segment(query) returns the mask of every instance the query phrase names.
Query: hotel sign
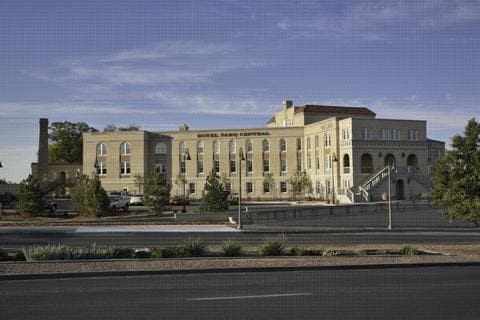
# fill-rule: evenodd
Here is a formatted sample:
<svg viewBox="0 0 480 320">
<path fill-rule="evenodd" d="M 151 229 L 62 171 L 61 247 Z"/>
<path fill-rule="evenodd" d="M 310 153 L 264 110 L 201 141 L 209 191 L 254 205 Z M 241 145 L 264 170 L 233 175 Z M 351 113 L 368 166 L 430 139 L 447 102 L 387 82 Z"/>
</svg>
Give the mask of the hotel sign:
<svg viewBox="0 0 480 320">
<path fill-rule="evenodd" d="M 263 136 L 268 136 L 271 134 L 267 131 L 263 131 L 263 132 L 258 131 L 255 131 L 251 132 L 233 132 L 213 133 L 201 133 L 197 134 L 197 138 L 211 138 L 230 137 L 242 137 Z"/>
</svg>

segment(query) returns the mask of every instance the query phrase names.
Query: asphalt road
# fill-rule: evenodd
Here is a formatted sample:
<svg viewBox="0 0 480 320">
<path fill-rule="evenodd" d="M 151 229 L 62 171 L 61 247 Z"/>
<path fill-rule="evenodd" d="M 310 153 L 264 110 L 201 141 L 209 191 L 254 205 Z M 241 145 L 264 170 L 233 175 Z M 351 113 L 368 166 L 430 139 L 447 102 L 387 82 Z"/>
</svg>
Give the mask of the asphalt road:
<svg viewBox="0 0 480 320">
<path fill-rule="evenodd" d="M 187 238 L 200 238 L 208 245 L 219 245 L 227 239 L 235 239 L 243 245 L 259 245 L 268 237 L 276 236 L 281 231 L 273 233 L 257 232 L 253 233 L 232 231 L 228 232 L 147 232 L 86 232 L 84 228 L 82 232 L 77 232 L 78 228 L 72 227 L 34 228 L 30 229 L 0 228 L 0 246 L 9 249 L 20 248 L 33 245 L 62 244 L 74 246 L 83 246 L 92 244 L 133 247 L 153 247 L 170 246 L 178 244 Z M 289 244 L 416 244 L 420 243 L 441 244 L 463 244 L 480 243 L 480 234 L 479 230 L 471 231 L 395 231 L 341 232 L 330 233 L 320 232 L 304 232 L 286 233 Z"/>
<path fill-rule="evenodd" d="M 1 295 L 0 310 L 2 319 L 201 319 L 381 319 L 480 319 L 478 296 L 480 289 L 480 267 L 439 267 L 429 268 L 339 270 L 214 274 L 169 275 L 142 277 L 43 280 L 0 282 Z"/>
</svg>

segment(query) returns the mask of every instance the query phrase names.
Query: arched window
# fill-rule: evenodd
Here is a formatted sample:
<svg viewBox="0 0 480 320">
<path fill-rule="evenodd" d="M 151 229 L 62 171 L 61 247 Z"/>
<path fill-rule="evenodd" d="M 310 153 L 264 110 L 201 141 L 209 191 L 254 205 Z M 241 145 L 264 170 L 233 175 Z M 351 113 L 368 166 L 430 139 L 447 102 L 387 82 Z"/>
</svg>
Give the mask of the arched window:
<svg viewBox="0 0 480 320">
<path fill-rule="evenodd" d="M 251 140 L 246 140 L 246 151 L 247 153 L 251 153 L 253 150 L 253 146 Z"/>
<path fill-rule="evenodd" d="M 234 140 L 230 140 L 229 143 L 229 153 L 231 154 L 235 154 L 236 152 L 236 142 Z"/>
<path fill-rule="evenodd" d="M 418 165 L 418 163 L 417 156 L 414 154 L 410 154 L 407 158 L 407 166 L 411 167 L 415 167 L 415 169 Z"/>
<path fill-rule="evenodd" d="M 281 152 L 285 152 L 287 149 L 287 144 L 285 139 L 283 138 L 281 138 L 279 142 L 280 146 L 280 150 Z"/>
<path fill-rule="evenodd" d="M 345 154 L 343 158 L 343 162 L 344 174 L 349 174 L 350 172 L 350 164 L 349 155 L 347 154 Z"/>
<path fill-rule="evenodd" d="M 129 143 L 127 142 L 123 142 L 122 144 L 121 142 L 120 149 L 120 154 L 123 155 L 130 155 L 131 153 L 131 148 Z"/>
<path fill-rule="evenodd" d="M 373 159 L 371 155 L 367 153 L 365 154 L 363 154 L 361 158 L 361 173 L 373 173 Z"/>
<path fill-rule="evenodd" d="M 107 153 L 107 148 L 106 144 L 102 142 L 102 143 L 97 144 L 96 149 L 96 155 L 99 156 L 105 156 Z"/>
<path fill-rule="evenodd" d="M 269 141 L 266 139 L 264 139 L 262 143 L 263 152 L 268 152 L 269 150 Z"/>
<path fill-rule="evenodd" d="M 385 156 L 385 163 L 384 161 L 385 166 L 395 167 L 396 163 L 396 160 L 394 155 L 390 153 Z"/>
<path fill-rule="evenodd" d="M 165 142 L 160 142 L 155 145 L 155 154 L 162 155 L 167 154 L 167 146 Z"/>
<path fill-rule="evenodd" d="M 179 143 L 179 154 L 182 155 L 185 153 L 185 144 L 183 141 Z"/>
<path fill-rule="evenodd" d="M 197 154 L 203 154 L 204 152 L 204 145 L 203 141 L 198 141 L 197 144 Z"/>
<path fill-rule="evenodd" d="M 296 142 L 297 144 L 297 151 L 303 150 L 302 149 L 302 142 L 301 138 L 297 138 Z"/>
<path fill-rule="evenodd" d="M 213 141 L 213 152 L 214 154 L 218 154 L 220 153 L 220 149 L 219 142 L 217 141 Z"/>
</svg>

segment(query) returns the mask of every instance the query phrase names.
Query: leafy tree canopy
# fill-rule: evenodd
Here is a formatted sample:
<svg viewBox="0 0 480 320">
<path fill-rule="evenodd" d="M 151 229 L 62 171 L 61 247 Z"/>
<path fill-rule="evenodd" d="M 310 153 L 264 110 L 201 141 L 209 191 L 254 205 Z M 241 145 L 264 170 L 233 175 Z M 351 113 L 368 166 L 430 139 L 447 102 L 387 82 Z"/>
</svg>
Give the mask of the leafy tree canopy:
<svg viewBox="0 0 480 320">
<path fill-rule="evenodd" d="M 139 125 L 133 124 L 129 124 L 129 126 L 125 127 L 120 127 L 119 126 L 118 131 L 139 131 L 141 127 Z"/>
<path fill-rule="evenodd" d="M 228 199 L 228 194 L 225 190 L 224 185 L 220 181 L 220 179 L 217 175 L 213 169 L 208 176 L 205 185 L 204 189 L 205 191 L 202 199 L 203 201 L 200 211 L 211 212 L 222 212 L 228 210 L 229 206 Z"/>
<path fill-rule="evenodd" d="M 109 208 L 109 200 L 107 195 L 101 184 L 100 179 L 96 176 L 90 179 L 87 175 L 83 175 L 72 189 L 71 193 L 74 210 L 80 214 L 90 216 L 96 216 L 98 217 L 108 212 Z"/>
<path fill-rule="evenodd" d="M 167 184 L 167 179 L 165 174 L 157 171 L 152 175 L 150 176 L 144 187 L 144 201 L 146 205 L 151 207 L 153 212 L 158 213 L 165 209 L 165 208 L 169 202 L 170 196 L 171 186 Z"/>
<path fill-rule="evenodd" d="M 433 189 L 432 196 L 434 204 L 440 205 L 445 207 L 444 215 L 451 219 L 456 218 L 472 222 L 480 226 L 480 123 L 473 118 L 468 122 L 463 136 L 459 135 L 455 135 L 452 140 L 452 150 L 448 151 L 445 158 L 438 161 L 433 169 L 432 176 Z"/>
<path fill-rule="evenodd" d="M 73 123 L 66 121 L 61 122 L 53 122 L 50 127 L 49 138 L 51 142 L 49 146 L 49 163 L 77 163 L 82 161 L 83 140 L 82 133 L 87 132 L 94 132 L 99 131 L 83 122 Z"/>
<path fill-rule="evenodd" d="M 18 211 L 22 214 L 32 214 L 41 210 L 42 204 L 42 194 L 40 186 L 38 180 L 29 175 L 26 179 L 21 182 L 19 186 L 18 204 L 17 207 Z"/>
<path fill-rule="evenodd" d="M 307 191 L 311 189 L 312 185 L 311 179 L 309 177 L 306 171 L 301 171 L 297 170 L 294 175 L 290 178 L 289 183 L 293 193 L 307 192 Z"/>
</svg>

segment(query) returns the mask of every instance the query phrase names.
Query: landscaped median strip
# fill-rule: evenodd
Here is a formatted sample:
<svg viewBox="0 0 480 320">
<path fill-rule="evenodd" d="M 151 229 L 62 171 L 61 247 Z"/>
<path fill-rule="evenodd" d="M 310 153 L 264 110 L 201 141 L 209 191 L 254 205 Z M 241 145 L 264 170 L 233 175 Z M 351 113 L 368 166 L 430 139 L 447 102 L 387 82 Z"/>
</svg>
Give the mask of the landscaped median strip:
<svg viewBox="0 0 480 320">
<path fill-rule="evenodd" d="M 227 241 L 220 247 L 216 246 L 206 247 L 200 238 L 189 239 L 174 247 L 137 249 L 104 247 L 93 246 L 85 248 L 73 248 L 65 246 L 51 246 L 26 248 L 23 254 L 30 262 L 0 262 L 0 279 L 4 280 L 46 278 L 99 276 L 118 276 L 205 272 L 266 271 L 330 268 L 365 268 L 445 264 L 480 264 L 480 245 L 455 246 L 433 245 L 422 248 L 415 248 L 410 246 L 396 247 L 389 245 L 340 246 L 336 248 L 322 248 L 318 246 L 302 246 L 288 247 L 284 235 L 264 240 L 262 245 L 243 249 L 237 241 Z M 8 259 L 21 258 L 21 254 L 12 252 L 8 254 L 4 251 L 0 251 L 0 258 Z M 439 252 L 458 253 L 451 255 L 444 255 Z"/>
</svg>

